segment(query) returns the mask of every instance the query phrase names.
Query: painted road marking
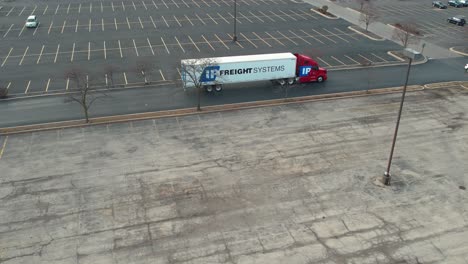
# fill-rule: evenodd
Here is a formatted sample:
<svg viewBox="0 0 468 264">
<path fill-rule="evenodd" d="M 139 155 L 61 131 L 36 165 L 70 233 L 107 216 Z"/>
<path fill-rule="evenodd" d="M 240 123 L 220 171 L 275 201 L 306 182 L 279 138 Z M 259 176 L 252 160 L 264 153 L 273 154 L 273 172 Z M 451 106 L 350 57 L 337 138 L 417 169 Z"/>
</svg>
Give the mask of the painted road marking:
<svg viewBox="0 0 468 264">
<path fill-rule="evenodd" d="M 90 59 L 90 42 L 88 42 L 88 55 L 87 58 L 89 62 Z"/>
<path fill-rule="evenodd" d="M 182 76 L 179 68 L 178 67 L 176 68 L 180 78 L 181 80 Z"/>
<path fill-rule="evenodd" d="M 161 76 L 163 80 L 163 81 L 167 81 L 166 80 L 161 70 L 159 70 Z"/>
<path fill-rule="evenodd" d="M 100 3 L 100 8 L 102 14 L 103 12 L 103 5 L 101 1 Z"/>
<path fill-rule="evenodd" d="M 375 63 L 373 61 L 364 56 L 360 54 L 356 54 L 365 60 L 370 61 L 368 62 Z"/>
<path fill-rule="evenodd" d="M 150 18 L 155 29 L 156 28 L 157 28 L 155 23 L 151 15 L 150 14 Z"/>
<path fill-rule="evenodd" d="M 184 15 L 188 22 L 193 26 L 194 26 L 194 25 L 191 20 L 186 16 L 188 15 Z"/>
<path fill-rule="evenodd" d="M 91 14 L 92 12 L 92 2 L 90 2 L 90 10 L 89 10 Z"/>
<path fill-rule="evenodd" d="M 148 9 L 144 1 L 141 1 L 146 11 L 147 9 L 148 11 Z"/>
<path fill-rule="evenodd" d="M 198 14 L 196 14 L 197 18 L 205 25 L 207 24 L 200 18 Z"/>
<path fill-rule="evenodd" d="M 225 19 L 222 15 L 217 12 L 218 16 L 222 19 L 228 24 L 230 24 L 230 22 Z"/>
<path fill-rule="evenodd" d="M 155 55 L 152 45 L 148 37 L 147 40 L 147 41 L 151 50 L 152 54 Z"/>
<path fill-rule="evenodd" d="M 68 5 L 66 14 L 69 14 L 69 10 L 70 10 L 71 3 L 68 4 L 70 5 Z"/>
<path fill-rule="evenodd" d="M 327 65 L 325 66 L 329 66 L 327 67 L 331 66 L 331 65 L 319 57 L 317 57 L 315 58 L 319 60 L 323 63 Z"/>
<path fill-rule="evenodd" d="M 55 11 L 55 15 L 57 15 L 58 10 L 60 6 L 60 4 L 58 4 L 56 10 Z"/>
<path fill-rule="evenodd" d="M 82 12 L 81 11 L 81 3 L 79 4 L 78 13 Z"/>
<path fill-rule="evenodd" d="M 37 8 L 37 6 L 36 4 L 33 10 L 30 14 L 31 15 L 33 15 Z"/>
<path fill-rule="evenodd" d="M 152 2 L 156 9 L 160 9 L 159 8 L 154 1 L 155 0 L 152 0 Z"/>
<path fill-rule="evenodd" d="M 101 19 L 102 31 L 104 31 L 104 23 L 103 18 Z"/>
<path fill-rule="evenodd" d="M 218 23 L 207 13 L 206 15 L 217 25 Z"/>
<path fill-rule="evenodd" d="M 303 30 L 299 30 L 302 32 L 309 37 L 310 37 L 316 40 L 316 41 L 322 43 L 320 44 L 324 44 L 324 42 L 323 42 L 314 36 L 309 34 Z"/>
<path fill-rule="evenodd" d="M 50 80 L 52 79 L 49 78 L 46 85 L 45 92 L 48 92 L 49 87 L 50 83 Z"/>
<path fill-rule="evenodd" d="M 67 78 L 66 85 L 66 89 L 68 92 L 69 86 L 69 78 Z"/>
<path fill-rule="evenodd" d="M 3 38 L 5 38 L 11 29 L 14 25 L 15 24 L 11 24 L 11 25 L 4 35 L 3 34 Z"/>
<path fill-rule="evenodd" d="M 125 80 L 125 84 L 128 85 L 127 77 L 125 72 L 123 72 L 124 80 Z"/>
<path fill-rule="evenodd" d="M 42 47 L 39 55 L 37 60 L 36 64 L 39 64 L 41 57 L 43 53 L 43 51 L 45 47 L 45 45 L 42 45 Z"/>
<path fill-rule="evenodd" d="M 172 1 L 177 8 L 180 8 L 178 4 L 173 0 Z"/>
<path fill-rule="evenodd" d="M 107 42 L 103 41 L 104 59 L 107 59 L 107 56 L 106 43 Z"/>
<path fill-rule="evenodd" d="M 305 42 L 309 44 L 313 44 L 302 37 L 298 35 L 291 30 L 289 30 L 290 33 L 294 35 L 298 38 L 299 38 Z"/>
<path fill-rule="evenodd" d="M 277 39 L 267 32 L 265 32 L 269 37 L 279 43 L 280 45 L 285 46 L 284 44 Z"/>
<path fill-rule="evenodd" d="M 7 91 L 8 90 L 11 84 L 11 80 L 6 87 Z"/>
<path fill-rule="evenodd" d="M 123 11 L 125 11 L 125 6 L 123 2 L 124 1 L 121 2 L 122 4 Z"/>
<path fill-rule="evenodd" d="M 136 7 L 134 1 L 132 1 L 132 2 L 134 9 L 135 11 L 136 9 Z"/>
<path fill-rule="evenodd" d="M 113 2 L 111 2 L 111 7 L 113 12 L 115 12 L 115 10 Z"/>
<path fill-rule="evenodd" d="M 239 41 L 234 42 L 239 46 L 239 47 L 244 48 L 239 42 Z M 228 35 L 230 39 L 233 39 L 233 36 L 229 34 L 226 35 Z"/>
<path fill-rule="evenodd" d="M 91 32 L 91 27 L 92 23 L 91 22 L 91 17 L 89 20 L 89 32 Z"/>
<path fill-rule="evenodd" d="M 23 8 L 18 15 L 19 16 L 21 16 L 24 11 L 26 7 L 24 6 Z"/>
<path fill-rule="evenodd" d="M 13 8 L 5 15 L 8 16 L 9 16 L 9 15 L 13 10 L 15 7 L 11 7 Z"/>
<path fill-rule="evenodd" d="M 48 31 L 48 33 L 49 35 L 53 24 L 53 20 L 50 25 Z"/>
<path fill-rule="evenodd" d="M 260 13 L 265 17 L 269 19 L 273 22 L 277 22 L 274 20 L 269 16 L 265 14 L 261 11 L 257 11 Z"/>
<path fill-rule="evenodd" d="M 286 36 L 279 31 L 275 31 L 282 36 L 290 41 L 296 45 L 299 45 L 291 39 Z"/>
<path fill-rule="evenodd" d="M 48 5 L 46 5 L 46 8 L 44 10 L 43 15 L 45 15 L 47 10 L 48 10 Z"/>
<path fill-rule="evenodd" d="M 193 0 L 191 1 L 196 5 L 197 5 L 198 8 L 200 8 L 200 5 L 196 2 Z"/>
<path fill-rule="evenodd" d="M 177 37 L 174 36 L 174 37 L 176 40 L 178 44 L 184 53 L 185 53 L 185 50 L 184 49 L 177 38 Z"/>
<path fill-rule="evenodd" d="M 250 11 L 248 12 L 254 17 L 261 21 L 263 23 L 264 23 L 264 19 L 263 21 L 260 17 L 259 19 L 259 16 L 257 16 Z"/>
<path fill-rule="evenodd" d="M 163 17 L 165 16 L 161 16 L 163 19 L 168 28 L 170 27 L 165 18 Z"/>
<path fill-rule="evenodd" d="M 182 1 L 186 6 L 187 7 L 189 8 L 190 6 L 183 0 Z"/>
<path fill-rule="evenodd" d="M 71 56 L 71 57 L 70 61 L 73 62 L 75 49 L 75 43 L 73 43 L 72 51 Z"/>
<path fill-rule="evenodd" d="M 139 22 L 142 29 L 144 29 L 143 23 L 142 22 L 139 16 L 138 18 Z"/>
<path fill-rule="evenodd" d="M 3 156 L 4 152 L 5 151 L 8 138 L 8 135 L 6 136 L 1 149 L 0 150 L 0 160 Z"/>
<path fill-rule="evenodd" d="M 75 34 L 77 31 L 79 23 L 79 20 L 77 19 L 75 27 Z"/>
<path fill-rule="evenodd" d="M 324 37 L 325 38 L 333 42 L 334 43 L 338 43 L 332 39 L 331 39 L 328 37 L 313 29 L 310 30 L 312 30 L 317 34 Z"/>
<path fill-rule="evenodd" d="M 202 1 L 203 3 L 209 7 L 211 7 L 208 3 L 203 0 Z"/>
<path fill-rule="evenodd" d="M 169 55 L 170 53 L 162 37 L 161 38 L 161 39 L 166 50 Z"/>
<path fill-rule="evenodd" d="M 287 16 L 291 18 L 292 20 L 297 21 L 297 19 L 288 14 L 281 10 L 278 11 L 280 12 Z"/>
<path fill-rule="evenodd" d="M 182 26 L 182 25 L 176 17 L 175 15 L 173 16 L 175 20 L 179 25 L 181 28 Z"/>
<path fill-rule="evenodd" d="M 262 41 L 267 45 L 270 47 L 273 47 L 268 43 L 262 38 L 260 36 L 254 32 L 252 32 L 258 39 Z"/>
<path fill-rule="evenodd" d="M 215 50 L 213 46 L 212 46 L 204 36 L 205 35 L 201 35 L 202 37 L 205 41 L 212 49 L 214 52 Z"/>
<path fill-rule="evenodd" d="M 129 29 L 131 29 L 130 23 L 128 19 L 128 17 L 126 17 L 127 24 Z"/>
<path fill-rule="evenodd" d="M 354 39 L 354 40 L 358 40 L 358 38 L 357 38 L 352 35 L 354 33 L 348 34 L 337 28 L 333 28 L 337 31 L 338 31 L 344 35 L 346 35 Z"/>
<path fill-rule="evenodd" d="M 54 62 L 55 63 L 56 63 L 59 51 L 60 45 L 59 43 L 58 45 L 55 57 Z"/>
<path fill-rule="evenodd" d="M 188 37 L 192 43 L 199 52 L 201 52 L 197 45 L 195 43 L 189 35 Z"/>
<path fill-rule="evenodd" d="M 389 61 L 373 53 L 370 54 L 378 58 L 384 62 L 388 62 Z"/>
<path fill-rule="evenodd" d="M 114 18 L 114 23 L 116 32 L 118 29 L 116 19 L 117 18 Z"/>
<path fill-rule="evenodd" d="M 133 41 L 134 47 L 137 57 L 139 56 L 139 55 L 136 44 L 134 38 Z"/>
<path fill-rule="evenodd" d="M 36 27 L 33 33 L 33 37 L 35 35 L 39 27 Z"/>
<path fill-rule="evenodd" d="M 252 23 L 254 22 L 240 12 L 238 12 L 240 15 L 251 23 Z"/>
<path fill-rule="evenodd" d="M 347 65 L 346 64 L 339 60 L 335 57 L 334 56 L 330 56 L 331 58 L 340 63 L 343 65 Z"/>
<path fill-rule="evenodd" d="M 3 67 L 10 55 L 13 49 L 14 48 L 10 48 L 10 50 L 6 57 L 5 58 L 2 64 L 1 63 L 1 67 Z"/>
<path fill-rule="evenodd" d="M 163 1 L 165 0 L 161 0 L 167 9 L 169 9 L 169 8 L 165 2 Z"/>
<path fill-rule="evenodd" d="M 243 36 L 242 37 L 248 41 L 250 43 L 256 48 L 259 48 L 251 41 L 242 33 L 239 34 Z"/>
<path fill-rule="evenodd" d="M 288 21 L 286 20 L 280 16 L 276 14 L 271 11 L 269 11 L 270 13 L 284 21 Z"/>
<path fill-rule="evenodd" d="M 20 32 L 18 36 L 19 38 L 21 36 L 25 28 L 25 25 L 24 25 Z M 36 26 L 36 28 L 37 28 L 37 27 Z"/>
<path fill-rule="evenodd" d="M 357 64 L 361 64 L 360 63 L 347 55 L 344 55 L 344 56 L 352 61 L 353 61 Z"/>
<path fill-rule="evenodd" d="M 234 16 L 230 13 L 228 11 L 228 14 L 232 17 L 230 18 L 234 19 Z M 237 18 L 237 23 L 242 24 L 242 22 L 238 19 Z"/>
<path fill-rule="evenodd" d="M 121 58 L 123 58 L 122 50 L 120 40 L 118 40 L 118 44 Z"/>
<path fill-rule="evenodd" d="M 63 34 L 65 26 L 66 26 L 66 21 L 65 19 L 61 30 L 61 34 Z"/>
<path fill-rule="evenodd" d="M 28 91 L 30 86 L 31 80 L 29 80 L 26 87 L 24 94 L 27 94 Z"/>
<path fill-rule="evenodd" d="M 220 39 L 218 35 L 214 34 L 217 39 L 229 50 L 230 48 Z"/>
<path fill-rule="evenodd" d="M 26 55 L 29 48 L 29 46 L 26 47 L 28 48 L 26 48 L 21 60 L 20 59 L 19 65 L 22 65 L 24 59 Z"/>
<path fill-rule="evenodd" d="M 349 41 L 343 38 L 336 34 L 335 34 L 332 32 L 324 28 L 323 29 L 323 30 L 328 32 L 329 33 L 333 36 L 335 36 L 339 38 L 348 43 L 349 43 Z"/>
</svg>

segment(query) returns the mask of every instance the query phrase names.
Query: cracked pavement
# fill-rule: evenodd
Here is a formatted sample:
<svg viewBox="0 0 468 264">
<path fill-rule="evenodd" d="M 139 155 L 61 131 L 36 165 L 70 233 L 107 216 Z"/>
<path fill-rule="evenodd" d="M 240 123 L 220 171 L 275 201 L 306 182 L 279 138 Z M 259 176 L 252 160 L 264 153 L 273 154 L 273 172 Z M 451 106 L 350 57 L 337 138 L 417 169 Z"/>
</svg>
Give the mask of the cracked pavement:
<svg viewBox="0 0 468 264">
<path fill-rule="evenodd" d="M 375 178 L 382 175 L 387 161 L 401 94 L 393 94 L 286 105 L 253 109 L 159 119 L 73 129 L 10 135 L 0 162 L 0 264 L 36 263 L 95 264 L 246 263 L 307 263 L 330 264 L 401 263 L 468 263 L 468 194 L 461 186 L 467 186 L 468 156 L 468 90 L 454 87 L 411 92 L 407 95 L 392 167 L 393 183 L 391 187 L 382 188 L 372 184 Z"/>
</svg>

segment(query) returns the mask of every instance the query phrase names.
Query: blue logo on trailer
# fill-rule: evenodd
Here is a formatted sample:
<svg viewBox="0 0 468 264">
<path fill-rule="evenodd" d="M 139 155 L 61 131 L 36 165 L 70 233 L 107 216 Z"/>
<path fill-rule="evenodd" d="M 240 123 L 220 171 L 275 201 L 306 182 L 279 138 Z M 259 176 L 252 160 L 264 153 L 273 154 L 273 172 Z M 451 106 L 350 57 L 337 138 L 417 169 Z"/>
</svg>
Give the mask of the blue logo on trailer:
<svg viewBox="0 0 468 264">
<path fill-rule="evenodd" d="M 217 74 L 217 73 L 220 69 L 220 66 L 209 66 L 205 68 L 201 76 L 200 77 L 200 81 L 203 82 L 208 82 L 215 81 Z"/>
<path fill-rule="evenodd" d="M 311 66 L 301 66 L 299 70 L 299 77 L 301 77 L 308 76 L 309 72 L 313 69 L 312 68 Z"/>
</svg>

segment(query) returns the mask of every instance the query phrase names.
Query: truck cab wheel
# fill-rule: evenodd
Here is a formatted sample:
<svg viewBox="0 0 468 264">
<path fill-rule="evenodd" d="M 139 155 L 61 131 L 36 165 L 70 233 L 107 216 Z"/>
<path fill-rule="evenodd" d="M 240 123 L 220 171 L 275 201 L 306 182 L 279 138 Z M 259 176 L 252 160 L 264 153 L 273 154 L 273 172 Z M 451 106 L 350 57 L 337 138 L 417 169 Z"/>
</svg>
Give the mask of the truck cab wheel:
<svg viewBox="0 0 468 264">
<path fill-rule="evenodd" d="M 215 91 L 217 92 L 221 92 L 223 88 L 222 89 L 222 85 L 218 84 L 219 85 L 215 85 Z"/>
<path fill-rule="evenodd" d="M 319 76 L 317 79 L 318 84 L 319 83 L 323 82 L 323 80 L 324 80 L 322 76 Z"/>
<path fill-rule="evenodd" d="M 205 86 L 205 91 L 209 93 L 213 92 L 213 86 L 209 85 L 210 86 Z"/>
</svg>

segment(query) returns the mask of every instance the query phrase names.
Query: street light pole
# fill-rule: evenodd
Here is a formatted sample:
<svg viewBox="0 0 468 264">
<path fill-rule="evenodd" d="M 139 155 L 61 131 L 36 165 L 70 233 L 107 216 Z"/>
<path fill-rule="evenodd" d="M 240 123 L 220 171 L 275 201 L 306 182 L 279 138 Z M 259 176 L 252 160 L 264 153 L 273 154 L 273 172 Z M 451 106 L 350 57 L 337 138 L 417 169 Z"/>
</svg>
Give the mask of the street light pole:
<svg viewBox="0 0 468 264">
<path fill-rule="evenodd" d="M 404 50 L 404 54 L 409 60 L 407 71 L 406 78 L 402 94 L 399 111 L 396 123 L 393 139 L 389 158 L 386 171 L 385 171 L 384 175 L 385 179 L 384 184 L 388 186 L 389 186 L 391 181 L 391 177 L 390 170 L 395 146 L 401 117 L 402 112 L 405 98 L 409 76 L 412 62 L 415 57 L 416 54 L 419 54 L 415 51 L 408 48 Z"/>
<path fill-rule="evenodd" d="M 237 40 L 237 27 L 236 29 L 237 23 L 237 0 L 234 0 L 234 27 L 233 42 L 236 42 Z"/>
</svg>

